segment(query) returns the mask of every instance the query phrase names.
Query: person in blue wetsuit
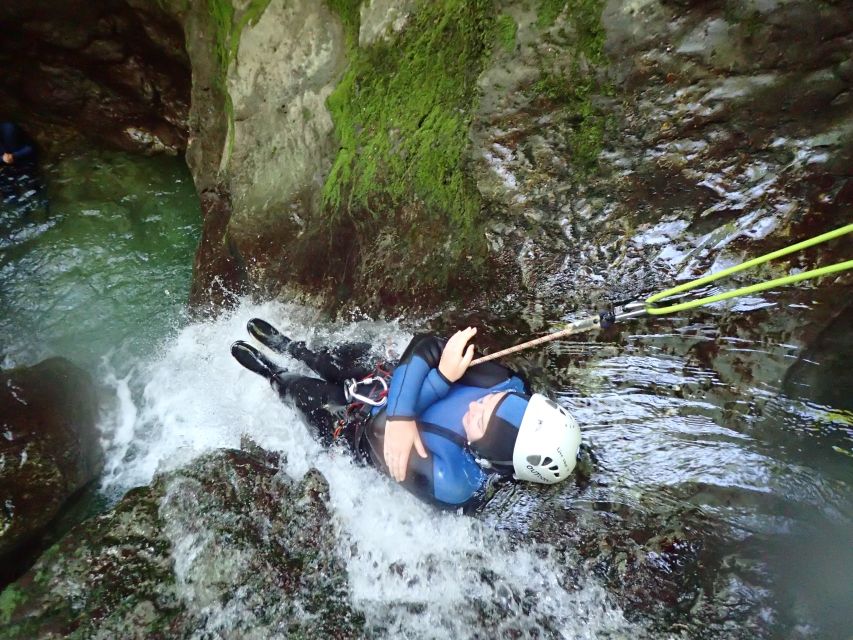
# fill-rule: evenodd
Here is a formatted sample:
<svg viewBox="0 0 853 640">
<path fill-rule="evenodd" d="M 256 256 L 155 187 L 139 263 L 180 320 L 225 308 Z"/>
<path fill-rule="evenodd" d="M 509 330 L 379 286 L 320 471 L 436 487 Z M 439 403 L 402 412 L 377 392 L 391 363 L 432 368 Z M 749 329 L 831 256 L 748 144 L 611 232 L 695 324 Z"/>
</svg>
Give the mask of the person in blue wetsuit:
<svg viewBox="0 0 853 640">
<path fill-rule="evenodd" d="M 575 466 L 580 440 L 579 426 L 565 409 L 539 394 L 530 395 L 525 382 L 510 369 L 490 361 L 470 368 L 475 348 L 467 343 L 477 334 L 473 327 L 458 332 L 447 341 L 432 335 L 415 335 L 387 383 L 388 372 L 378 372 L 369 360 L 370 344 L 352 344 L 316 351 L 308 350 L 304 343 L 291 341 L 261 319 L 252 319 L 247 326 L 251 335 L 275 351 L 293 356 L 310 366 L 322 379 L 292 374 L 275 365 L 253 346 L 240 340 L 232 345 L 231 353 L 243 366 L 267 378 L 283 400 L 295 403 L 323 444 L 331 445 L 340 428 L 354 454 L 385 472 L 422 500 L 443 508 L 473 508 L 483 502 L 496 480 L 508 478 L 551 484 L 567 479 Z"/>
<path fill-rule="evenodd" d="M 19 126 L 11 122 L 2 122 L 0 125 L 0 151 L 2 151 L 2 162 L 6 165 L 18 165 L 35 163 L 36 159 L 36 151 L 35 146 L 31 139 L 27 136 Z"/>
</svg>

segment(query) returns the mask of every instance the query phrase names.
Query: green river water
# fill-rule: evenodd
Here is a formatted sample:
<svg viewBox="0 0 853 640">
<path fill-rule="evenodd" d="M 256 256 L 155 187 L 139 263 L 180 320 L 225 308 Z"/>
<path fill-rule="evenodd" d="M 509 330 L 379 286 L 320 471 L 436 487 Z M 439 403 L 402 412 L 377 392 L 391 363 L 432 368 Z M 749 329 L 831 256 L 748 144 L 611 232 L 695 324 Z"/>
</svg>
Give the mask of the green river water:
<svg viewBox="0 0 853 640">
<path fill-rule="evenodd" d="M 117 152 L 91 151 L 66 155 L 44 165 L 40 181 L 9 185 L 9 176 L 5 176 L 7 196 L 0 210 L 0 341 L 4 367 L 33 364 L 46 357 L 63 354 L 91 372 L 108 353 L 117 362 L 127 361 L 150 350 L 180 320 L 186 309 L 194 253 L 200 230 L 200 205 L 183 158 L 145 158 Z"/>
</svg>

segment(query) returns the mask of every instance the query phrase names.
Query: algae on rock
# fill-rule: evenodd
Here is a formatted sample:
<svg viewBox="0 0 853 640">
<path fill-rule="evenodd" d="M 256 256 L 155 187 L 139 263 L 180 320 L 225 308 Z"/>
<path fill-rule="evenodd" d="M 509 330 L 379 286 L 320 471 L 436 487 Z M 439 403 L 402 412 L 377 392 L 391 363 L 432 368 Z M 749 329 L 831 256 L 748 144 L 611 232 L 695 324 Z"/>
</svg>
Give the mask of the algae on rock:
<svg viewBox="0 0 853 640">
<path fill-rule="evenodd" d="M 477 98 L 476 81 L 491 51 L 485 39 L 494 21 L 492 2 L 448 0 L 422 4 L 409 19 L 404 30 L 362 48 L 350 47 L 350 63 L 346 74 L 328 100 L 340 148 L 323 187 L 323 212 L 314 219 L 329 239 L 350 228 L 356 231 L 353 250 L 361 257 L 353 278 L 356 284 L 393 295 L 403 291 L 427 293 L 445 289 L 458 279 L 460 268 L 471 269 L 481 266 L 485 249 L 480 226 L 480 197 L 464 166 L 469 145 L 468 133 Z"/>
</svg>

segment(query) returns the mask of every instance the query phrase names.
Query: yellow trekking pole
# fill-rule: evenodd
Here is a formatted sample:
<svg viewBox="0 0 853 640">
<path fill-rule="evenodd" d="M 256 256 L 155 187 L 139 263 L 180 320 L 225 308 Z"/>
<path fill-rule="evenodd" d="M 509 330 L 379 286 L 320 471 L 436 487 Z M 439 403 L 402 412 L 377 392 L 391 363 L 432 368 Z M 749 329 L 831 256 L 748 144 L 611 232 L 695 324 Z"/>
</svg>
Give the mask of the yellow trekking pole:
<svg viewBox="0 0 853 640">
<path fill-rule="evenodd" d="M 832 240 L 853 232 L 853 223 L 837 229 L 734 266 L 713 274 L 697 279 L 650 296 L 645 302 L 645 312 L 651 315 L 663 315 L 695 308 L 723 300 L 738 297 L 836 273 L 853 268 L 853 259 L 792 275 L 786 276 L 725 292 L 663 307 L 654 306 L 656 302 L 716 281 L 743 270 L 763 264 L 780 257 Z"/>
<path fill-rule="evenodd" d="M 656 307 L 655 303 L 716 281 L 743 270 L 763 264 L 780 257 L 853 233 L 853 223 L 842 227 L 707 276 L 702 277 L 653 295 L 644 301 L 625 304 L 614 310 L 603 312 L 568 324 L 561 330 L 473 360 L 471 366 L 492 360 L 572 335 L 609 326 L 615 322 L 645 315 L 665 315 L 699 307 L 723 300 L 734 298 L 844 271 L 853 268 L 853 259 L 799 273 L 774 279 L 725 292 L 663 307 Z"/>
</svg>

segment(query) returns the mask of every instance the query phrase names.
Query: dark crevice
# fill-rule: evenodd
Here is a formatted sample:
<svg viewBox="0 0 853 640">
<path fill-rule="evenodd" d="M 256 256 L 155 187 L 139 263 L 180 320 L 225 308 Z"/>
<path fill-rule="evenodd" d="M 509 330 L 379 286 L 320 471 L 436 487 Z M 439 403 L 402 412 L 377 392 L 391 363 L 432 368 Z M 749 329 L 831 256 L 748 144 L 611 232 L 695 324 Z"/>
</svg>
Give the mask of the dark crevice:
<svg viewBox="0 0 853 640">
<path fill-rule="evenodd" d="M 85 3 L 71 0 L 58 6 L 42 1 L 6 4 L 0 10 L 0 30 L 5 36 L 0 42 L 0 59 L 5 69 L 0 81 L 0 98 L 5 106 L 4 119 L 15 119 L 41 141 L 52 141 L 57 127 L 72 130 L 100 144 L 129 151 L 182 153 L 187 145 L 191 81 L 190 62 L 185 50 L 182 27 L 175 19 L 157 8 L 137 9 L 122 0 L 111 0 L 101 3 Z M 128 127 L 140 130 L 143 139 L 136 139 L 127 133 Z"/>
</svg>

